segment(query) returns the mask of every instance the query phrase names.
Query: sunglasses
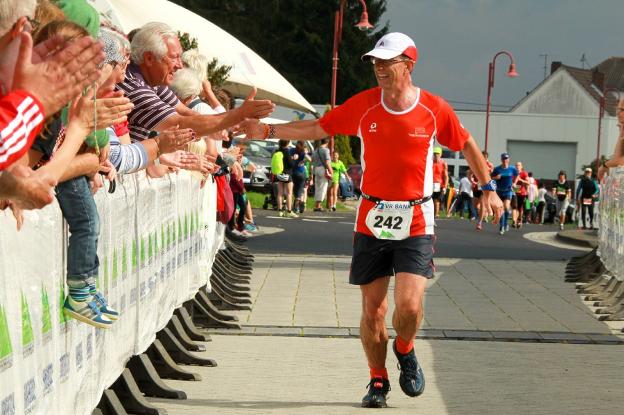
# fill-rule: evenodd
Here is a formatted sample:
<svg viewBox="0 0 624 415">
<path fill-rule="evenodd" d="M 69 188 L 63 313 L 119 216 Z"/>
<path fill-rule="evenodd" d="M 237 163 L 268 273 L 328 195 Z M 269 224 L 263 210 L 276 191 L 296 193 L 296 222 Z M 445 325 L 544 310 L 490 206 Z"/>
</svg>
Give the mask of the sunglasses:
<svg viewBox="0 0 624 415">
<path fill-rule="evenodd" d="M 371 58 L 370 61 L 371 64 L 376 67 L 387 67 L 396 64 L 396 63 L 412 61 L 410 59 L 406 59 L 402 58 L 386 60 L 383 59 Z"/>
</svg>

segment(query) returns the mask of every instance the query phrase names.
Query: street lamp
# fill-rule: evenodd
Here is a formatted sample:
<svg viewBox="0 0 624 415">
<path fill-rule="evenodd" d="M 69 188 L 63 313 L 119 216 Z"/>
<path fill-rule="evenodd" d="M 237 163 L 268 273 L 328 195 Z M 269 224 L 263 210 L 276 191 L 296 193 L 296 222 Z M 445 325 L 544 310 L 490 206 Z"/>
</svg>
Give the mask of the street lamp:
<svg viewBox="0 0 624 415">
<path fill-rule="evenodd" d="M 597 170 L 600 166 L 600 153 L 601 131 L 601 127 L 602 119 L 604 115 L 606 104 L 606 99 L 607 93 L 612 92 L 616 92 L 618 96 L 618 100 L 619 102 L 620 93 L 618 89 L 612 88 L 607 88 L 602 91 L 602 96 L 599 101 L 599 106 L 598 129 L 597 140 L 596 167 Z"/>
<path fill-rule="evenodd" d="M 488 140 L 489 118 L 491 107 L 491 91 L 494 86 L 495 64 L 497 57 L 503 54 L 509 57 L 511 62 L 506 76 L 513 78 L 519 76 L 515 69 L 515 62 L 513 57 L 511 53 L 503 50 L 497 53 L 489 64 L 488 82 L 487 103 L 486 115 L 485 138 L 485 146 L 484 150 L 487 151 L 488 147 Z"/>
<path fill-rule="evenodd" d="M 338 60 L 339 62 L 338 54 L 339 46 L 341 41 L 344 10 L 345 5 L 347 0 L 340 0 L 339 10 L 335 11 L 335 18 L 333 44 L 332 71 L 331 96 L 330 104 L 332 109 L 334 109 L 336 105 L 336 92 L 337 82 Z M 360 20 L 355 26 L 361 31 L 365 31 L 373 28 L 374 26 L 369 23 L 366 4 L 364 0 L 359 0 L 363 8 Z M 334 136 L 330 136 L 330 150 L 333 155 L 334 149 Z"/>
</svg>

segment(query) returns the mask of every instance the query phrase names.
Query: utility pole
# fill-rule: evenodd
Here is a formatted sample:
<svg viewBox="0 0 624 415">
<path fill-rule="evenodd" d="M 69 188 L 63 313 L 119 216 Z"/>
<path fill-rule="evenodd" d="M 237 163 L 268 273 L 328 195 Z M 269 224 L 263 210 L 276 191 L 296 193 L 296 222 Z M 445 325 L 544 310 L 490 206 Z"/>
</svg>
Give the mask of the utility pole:
<svg viewBox="0 0 624 415">
<path fill-rule="evenodd" d="M 541 54 L 539 55 L 540 59 L 542 56 L 544 59 L 544 64 L 543 68 L 544 72 L 544 80 L 547 76 L 548 62 L 548 56 L 549 56 L 546 52 L 545 54 Z"/>
</svg>

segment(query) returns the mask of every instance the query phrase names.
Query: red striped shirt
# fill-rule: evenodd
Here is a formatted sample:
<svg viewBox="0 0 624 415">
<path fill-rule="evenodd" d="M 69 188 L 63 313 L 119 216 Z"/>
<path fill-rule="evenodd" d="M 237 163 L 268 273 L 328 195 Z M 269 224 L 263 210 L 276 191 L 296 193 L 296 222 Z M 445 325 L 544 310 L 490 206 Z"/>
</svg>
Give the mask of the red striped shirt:
<svg viewBox="0 0 624 415">
<path fill-rule="evenodd" d="M 21 90 L 15 90 L 0 99 L 0 170 L 3 170 L 22 157 L 31 146 L 35 138 L 42 128 L 44 120 L 44 116 L 42 104 L 28 92 Z"/>
</svg>

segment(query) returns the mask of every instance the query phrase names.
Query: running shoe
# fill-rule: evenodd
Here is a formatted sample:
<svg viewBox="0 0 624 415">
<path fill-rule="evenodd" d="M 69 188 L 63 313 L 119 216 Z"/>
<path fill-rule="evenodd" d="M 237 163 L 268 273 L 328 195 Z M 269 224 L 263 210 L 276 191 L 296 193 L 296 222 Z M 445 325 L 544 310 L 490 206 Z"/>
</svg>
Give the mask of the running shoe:
<svg viewBox="0 0 624 415">
<path fill-rule="evenodd" d="M 111 320 L 117 320 L 119 316 L 119 312 L 118 312 L 108 305 L 106 298 L 98 291 L 93 297 L 96 303 L 98 304 L 100 312 L 106 317 Z"/>
<path fill-rule="evenodd" d="M 564 224 L 560 224 L 560 230 L 564 230 Z"/>
<path fill-rule="evenodd" d="M 285 212 L 283 211 L 279 211 L 279 217 L 285 217 Z"/>
<path fill-rule="evenodd" d="M 509 232 L 509 225 L 507 225 L 509 224 L 505 225 L 505 232 Z"/>
<path fill-rule="evenodd" d="M 336 207 L 334 206 L 333 206 L 330 208 L 332 209 L 330 210 L 335 212 L 336 211 Z"/>
<path fill-rule="evenodd" d="M 299 217 L 295 212 L 291 211 L 290 211 L 285 214 L 285 217 L 293 218 L 297 218 Z"/>
<path fill-rule="evenodd" d="M 393 342 L 393 351 L 398 360 L 398 367 L 400 371 L 399 383 L 402 390 L 405 394 L 411 397 L 415 397 L 420 395 L 424 392 L 425 384 L 424 372 L 418 363 L 413 348 L 408 354 L 400 354 L 396 349 L 396 339 Z"/>
<path fill-rule="evenodd" d="M 244 229 L 240 231 L 239 231 L 241 235 L 245 237 L 249 237 L 253 236 L 253 234 L 245 229 Z"/>
<path fill-rule="evenodd" d="M 481 221 L 480 223 L 479 221 L 476 225 L 476 229 L 477 231 L 481 231 L 483 228 Z"/>
<path fill-rule="evenodd" d="M 505 229 L 503 228 L 502 228 L 499 230 L 499 234 L 502 235 L 506 234 L 505 233 Z"/>
<path fill-rule="evenodd" d="M 87 301 L 75 301 L 68 295 L 63 306 L 63 311 L 65 315 L 90 325 L 100 328 L 109 329 L 113 322 L 109 318 L 103 315 L 97 303 L 92 298 Z"/>
<path fill-rule="evenodd" d="M 255 224 L 251 223 L 247 223 L 244 225 L 244 229 L 250 232 L 257 232 L 258 230 L 257 226 Z"/>
<path fill-rule="evenodd" d="M 387 393 L 391 390 L 389 380 L 380 378 L 373 378 L 367 386 L 369 389 L 367 393 L 362 400 L 361 406 L 367 408 L 383 408 L 387 407 Z"/>
</svg>

